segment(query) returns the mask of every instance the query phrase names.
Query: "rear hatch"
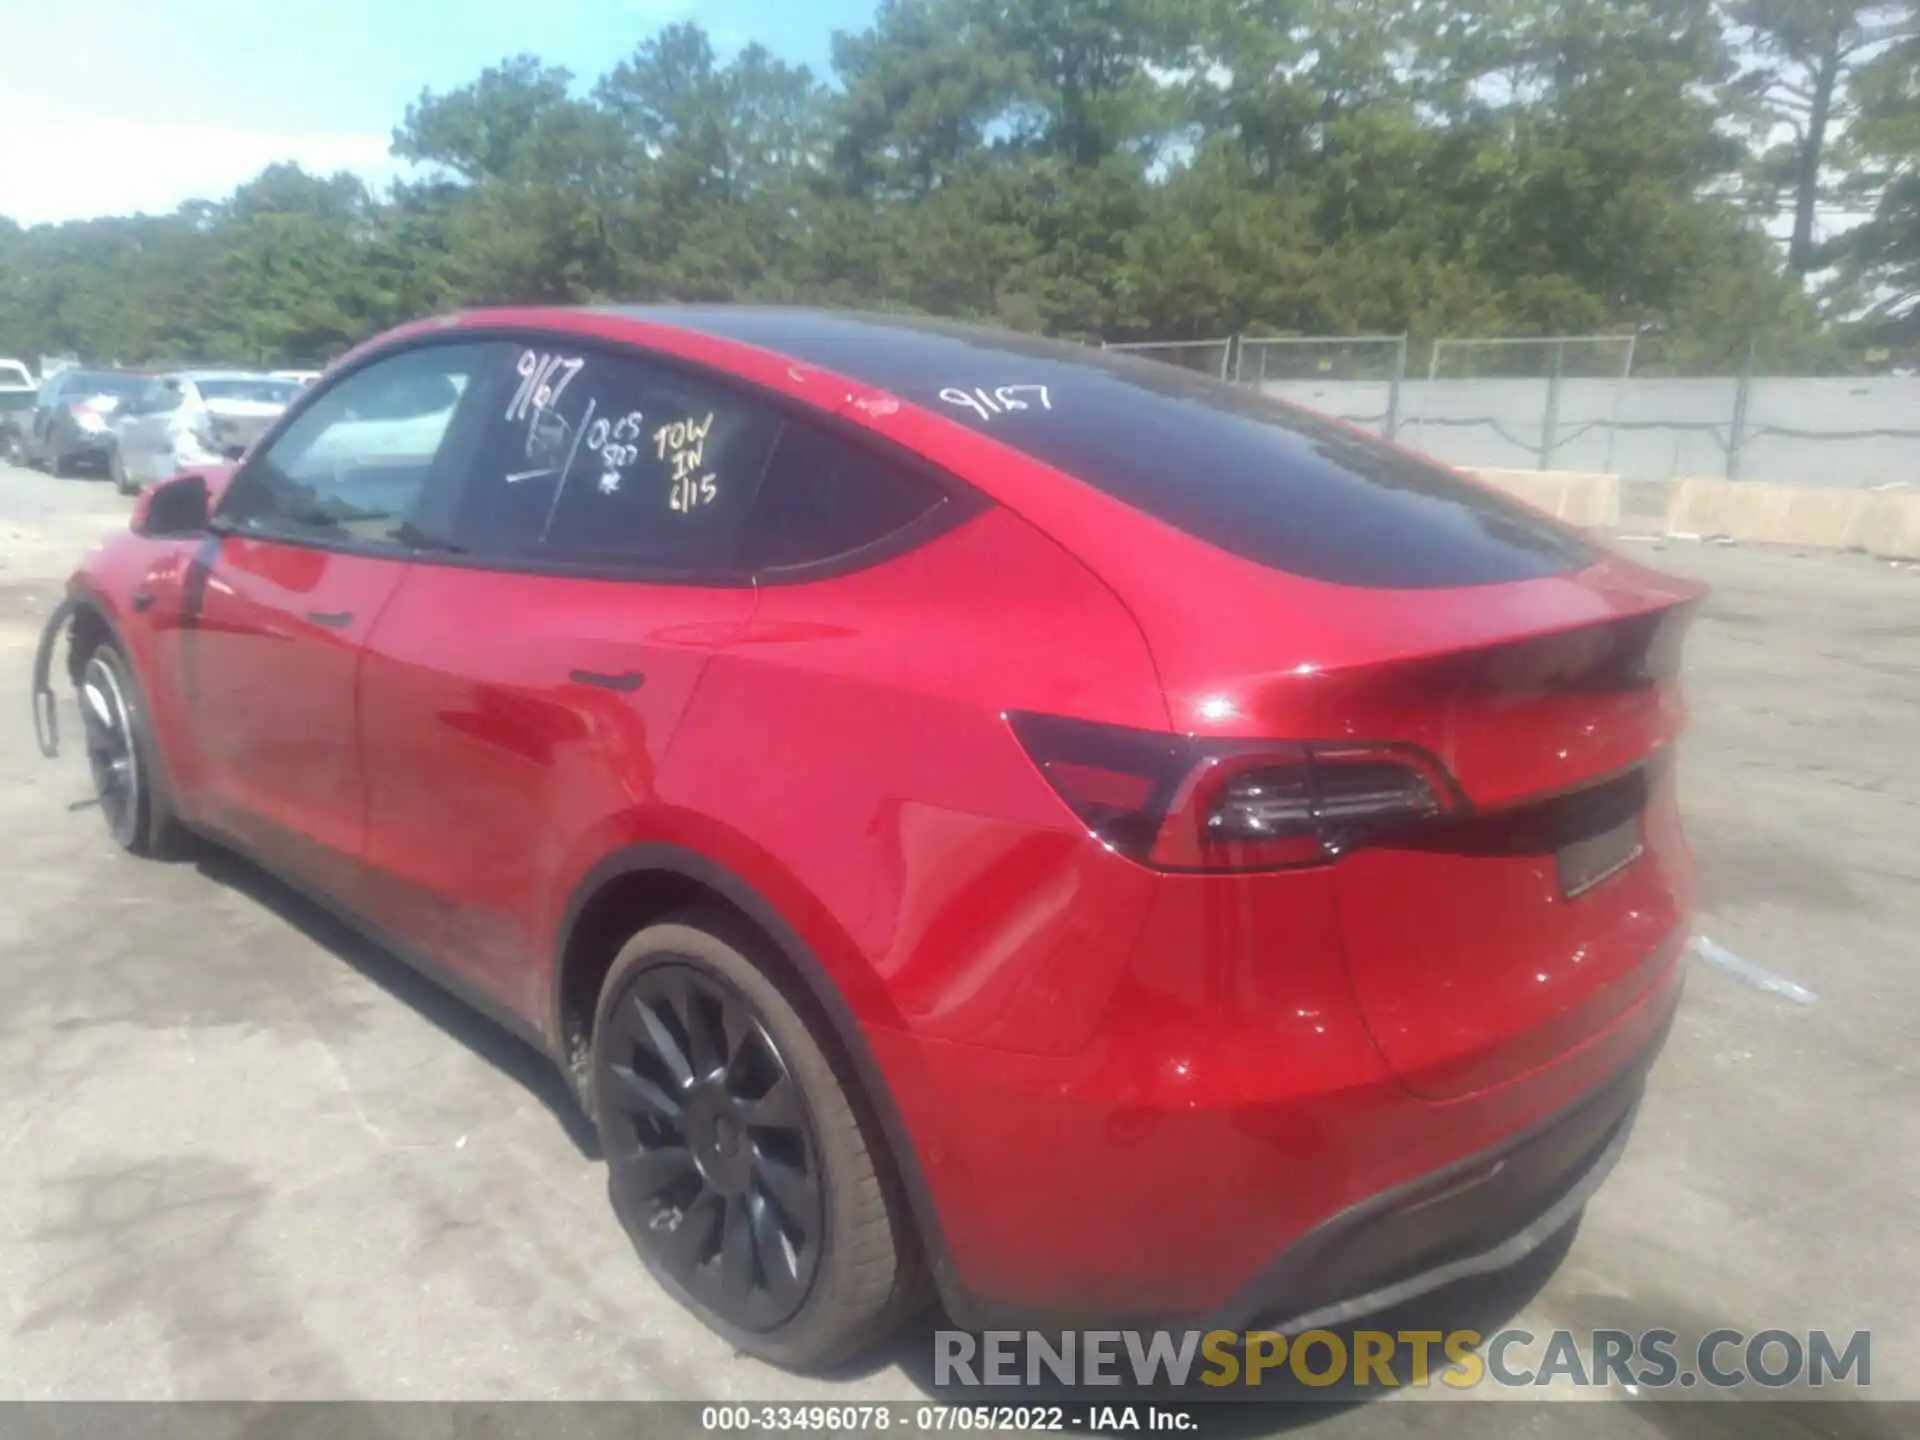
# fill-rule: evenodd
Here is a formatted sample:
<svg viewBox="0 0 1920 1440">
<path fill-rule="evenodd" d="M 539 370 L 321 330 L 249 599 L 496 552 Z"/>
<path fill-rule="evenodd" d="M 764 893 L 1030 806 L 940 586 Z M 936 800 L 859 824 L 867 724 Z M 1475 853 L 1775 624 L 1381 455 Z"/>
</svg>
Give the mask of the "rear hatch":
<svg viewBox="0 0 1920 1440">
<path fill-rule="evenodd" d="M 236 453 L 250 447 L 276 421 L 286 408 L 285 404 L 250 400 L 228 399 L 209 399 L 205 405 L 207 416 L 207 438 L 213 442 L 215 453 Z"/>
<path fill-rule="evenodd" d="M 204 414 L 195 422 L 203 444 L 217 454 L 237 455 L 251 447 L 274 423 L 301 392 L 297 383 L 264 375 L 203 377 L 196 378 Z"/>
<path fill-rule="evenodd" d="M 1010 412 L 979 428 L 1084 483 L 1001 494 L 1089 563 L 1114 587 L 1139 622 L 1166 691 L 1171 729 L 1217 770 L 1206 803 L 1238 808 L 1183 818 L 1168 810 L 1145 858 L 1170 868 L 1204 868 L 1209 824 L 1268 824 L 1305 852 L 1230 830 L 1228 869 L 1299 862 L 1332 867 L 1353 991 L 1383 1055 L 1413 1091 L 1437 1099 L 1467 1094 L 1550 1061 L 1603 1029 L 1646 992 L 1679 945 L 1691 894 L 1691 862 L 1675 815 L 1671 752 L 1685 720 L 1678 679 L 1682 638 L 1702 587 L 1633 565 L 1537 512 L 1441 466 L 1335 423 L 1192 378 L 1094 360 L 1049 368 L 1051 413 Z"/>
<path fill-rule="evenodd" d="M 1450 811 L 1362 838 L 1333 863 L 1342 935 L 1357 1000 L 1382 1052 L 1413 1090 L 1436 1099 L 1463 1095 L 1549 1061 L 1609 1025 L 1656 981 L 1680 941 L 1692 887 L 1691 864 L 1675 811 L 1671 747 L 1683 724 L 1676 663 L 1691 607 L 1678 603 L 1599 625 L 1342 672 L 1310 707 L 1301 706 L 1276 683 L 1249 694 L 1249 711 L 1291 731 L 1307 708 L 1335 724 L 1422 747 L 1459 788 Z"/>
<path fill-rule="evenodd" d="M 1672 752 L 1684 721 L 1677 662 L 1693 599 L 1653 576 L 1635 592 L 1612 561 L 1573 575 L 1460 592 L 1354 592 L 1319 598 L 1322 619 L 1344 606 L 1341 640 L 1297 617 L 1314 613 L 1309 597 L 1270 595 L 1250 576 L 1233 622 L 1201 636 L 1134 586 L 1120 587 L 1147 634 L 1179 731 L 1202 762 L 1188 773 L 1214 772 L 1186 834 L 1251 818 L 1266 829 L 1255 844 L 1243 829 L 1208 856 L 1204 841 L 1181 848 L 1171 807 L 1148 859 L 1174 869 L 1253 870 L 1300 864 L 1330 867 L 1353 994 L 1383 1056 L 1413 1092 L 1438 1100 L 1465 1095 L 1546 1064 L 1602 1031 L 1655 985 L 1683 939 L 1693 874 L 1676 813 Z M 1440 642 L 1441 615 L 1470 599 L 1479 605 L 1454 644 Z M 1612 617 L 1559 627 L 1555 615 L 1584 608 L 1616 608 Z M 1221 903 L 1232 904 L 1233 876 L 1222 876 Z"/>
</svg>

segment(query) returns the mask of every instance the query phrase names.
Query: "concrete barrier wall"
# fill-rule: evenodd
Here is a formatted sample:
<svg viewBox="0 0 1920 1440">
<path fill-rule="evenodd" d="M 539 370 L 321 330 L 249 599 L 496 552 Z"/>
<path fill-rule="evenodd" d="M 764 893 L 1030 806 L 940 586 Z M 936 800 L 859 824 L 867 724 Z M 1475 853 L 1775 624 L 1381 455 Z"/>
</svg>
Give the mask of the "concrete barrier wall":
<svg viewBox="0 0 1920 1440">
<path fill-rule="evenodd" d="M 1584 472 L 1490 469 L 1469 470 L 1476 478 L 1567 522 L 1587 528 L 1611 528 L 1619 526 L 1621 515 L 1621 482 L 1617 475 Z"/>
<path fill-rule="evenodd" d="M 1686 477 L 1671 484 L 1662 515 L 1635 516 L 1633 524 L 1649 523 L 1669 535 L 1705 538 L 1723 536 L 1750 542 L 1842 550 L 1851 549 L 1889 558 L 1920 559 L 1920 490 L 1863 491 Z M 1477 469 L 1466 472 L 1560 519 L 1585 528 L 1614 529 L 1623 525 L 1623 481 L 1616 475 L 1584 472 Z"/>
<path fill-rule="evenodd" d="M 1877 376 L 1850 378 L 1760 378 L 1751 383 L 1738 475 L 1745 479 L 1813 487 L 1855 488 L 1920 478 L 1920 376 Z M 1664 481 L 1683 476 L 1724 476 L 1739 385 L 1734 376 L 1712 378 L 1566 379 L 1560 389 L 1552 468 L 1617 474 L 1628 479 Z M 1399 441 L 1457 466 L 1537 469 L 1549 388 L 1546 379 L 1416 380 L 1404 381 L 1399 395 Z M 1391 388 L 1384 380 L 1270 379 L 1265 388 L 1277 395 L 1379 431 L 1384 422 Z"/>
<path fill-rule="evenodd" d="M 1664 527 L 1669 535 L 1727 536 L 1737 540 L 1836 549 L 1856 549 L 1887 558 L 1920 559 L 1920 491 L 1847 491 L 1690 477 L 1675 482 Z"/>
</svg>

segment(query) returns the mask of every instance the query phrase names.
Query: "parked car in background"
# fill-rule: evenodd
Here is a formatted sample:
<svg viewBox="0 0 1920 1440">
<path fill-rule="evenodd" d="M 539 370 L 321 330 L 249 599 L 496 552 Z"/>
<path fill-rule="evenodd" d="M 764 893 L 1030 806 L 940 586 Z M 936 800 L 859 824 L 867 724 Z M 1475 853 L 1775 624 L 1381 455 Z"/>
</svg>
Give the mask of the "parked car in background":
<svg viewBox="0 0 1920 1440">
<path fill-rule="evenodd" d="M 56 477 L 71 474 L 82 466 L 106 468 L 115 444 L 111 421 L 120 405 L 147 383 L 147 376 L 121 371 L 74 367 L 62 370 L 42 383 L 31 418 L 24 450 L 27 462 L 49 469 Z"/>
<path fill-rule="evenodd" d="M 0 358 L 0 460 L 16 464 L 23 458 L 25 437 L 38 388 L 30 372 L 24 363 L 16 359 Z"/>
<path fill-rule="evenodd" d="M 182 470 L 236 459 L 303 391 L 297 381 L 248 372 L 195 370 L 156 376 L 119 407 L 112 426 L 114 447 L 110 462 L 111 476 L 122 493 L 133 493 L 146 484 L 169 478 Z"/>
<path fill-rule="evenodd" d="M 319 378 L 323 372 L 318 370 L 278 370 L 269 372 L 272 378 L 293 381 L 304 387 L 311 384 Z"/>
</svg>

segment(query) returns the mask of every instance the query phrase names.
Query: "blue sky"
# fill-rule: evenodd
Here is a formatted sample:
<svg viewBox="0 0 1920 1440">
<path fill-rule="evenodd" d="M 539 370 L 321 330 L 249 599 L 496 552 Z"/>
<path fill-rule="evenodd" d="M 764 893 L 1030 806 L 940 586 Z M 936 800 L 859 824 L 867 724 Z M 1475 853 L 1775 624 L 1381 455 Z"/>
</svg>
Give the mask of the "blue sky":
<svg viewBox="0 0 1920 1440">
<path fill-rule="evenodd" d="M 192 197 L 217 198 L 277 158 L 324 170 L 347 168 L 381 181 L 398 170 L 386 153 L 391 130 L 422 89 L 450 90 L 506 55 L 529 51 L 590 81 L 625 57 L 644 36 L 675 19 L 698 19 L 725 54 L 754 39 L 826 76 L 832 31 L 869 26 L 875 0 L 393 0 L 0 0 L 0 214 L 29 223 L 135 211 L 163 212 Z"/>
</svg>

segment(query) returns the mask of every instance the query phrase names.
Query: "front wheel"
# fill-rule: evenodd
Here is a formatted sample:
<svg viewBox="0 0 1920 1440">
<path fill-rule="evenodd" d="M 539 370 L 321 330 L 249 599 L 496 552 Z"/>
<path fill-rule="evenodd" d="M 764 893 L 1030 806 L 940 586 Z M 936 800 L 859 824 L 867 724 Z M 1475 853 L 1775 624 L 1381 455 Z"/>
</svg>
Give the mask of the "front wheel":
<svg viewBox="0 0 1920 1440">
<path fill-rule="evenodd" d="M 603 987 L 595 1024 L 591 1068 L 592 1095 L 615 1209 L 641 1257 L 666 1289 L 737 1348 L 784 1367 L 815 1368 L 847 1358 L 879 1340 L 911 1312 L 924 1291 L 902 1201 L 885 1180 L 876 1149 L 833 1065 L 805 1019 L 748 952 L 760 948 L 726 913 L 694 911 L 636 933 L 618 955 Z"/>
<path fill-rule="evenodd" d="M 137 855 L 162 856 L 179 850 L 183 834 L 161 785 L 155 757 L 156 749 L 129 666 L 111 641 L 95 646 L 81 670 L 78 699 L 84 727 L 87 754 L 97 799 L 115 843 Z"/>
<path fill-rule="evenodd" d="M 112 453 L 109 462 L 110 475 L 117 491 L 123 495 L 134 495 L 139 488 L 128 474 L 121 452 L 116 448 Z"/>
</svg>

